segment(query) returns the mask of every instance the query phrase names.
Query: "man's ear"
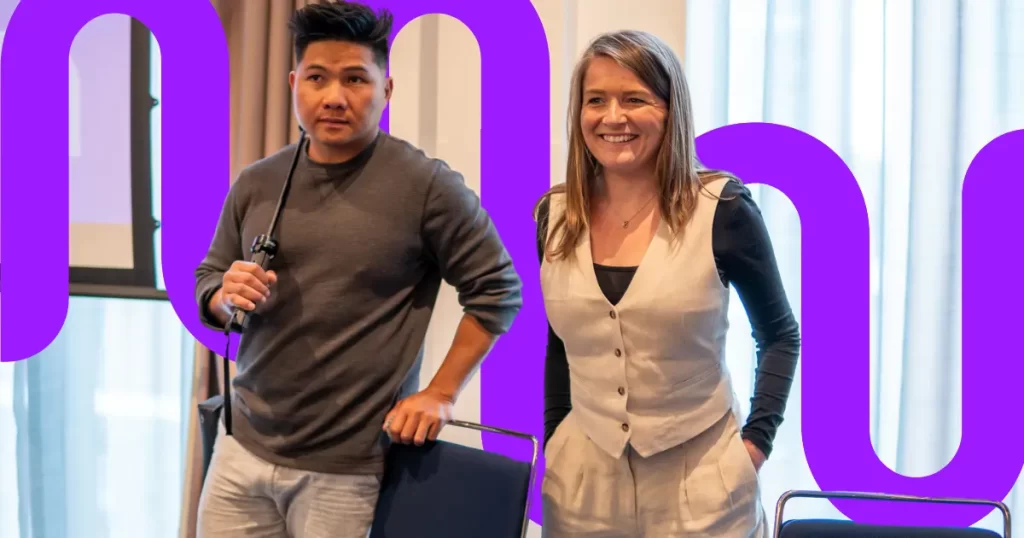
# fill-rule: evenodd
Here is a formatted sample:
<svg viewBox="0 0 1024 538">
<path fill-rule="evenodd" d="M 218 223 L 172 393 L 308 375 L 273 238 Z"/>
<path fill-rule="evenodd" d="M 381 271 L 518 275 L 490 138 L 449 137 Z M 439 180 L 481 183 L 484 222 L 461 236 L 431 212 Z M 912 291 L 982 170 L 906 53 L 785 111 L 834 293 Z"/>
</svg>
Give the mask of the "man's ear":
<svg viewBox="0 0 1024 538">
<path fill-rule="evenodd" d="M 389 101 L 392 95 L 393 91 L 393 77 L 387 77 L 385 85 L 385 97 L 386 101 Z"/>
<path fill-rule="evenodd" d="M 295 85 L 296 73 L 295 71 L 290 71 L 288 78 L 289 88 L 294 89 Z"/>
</svg>

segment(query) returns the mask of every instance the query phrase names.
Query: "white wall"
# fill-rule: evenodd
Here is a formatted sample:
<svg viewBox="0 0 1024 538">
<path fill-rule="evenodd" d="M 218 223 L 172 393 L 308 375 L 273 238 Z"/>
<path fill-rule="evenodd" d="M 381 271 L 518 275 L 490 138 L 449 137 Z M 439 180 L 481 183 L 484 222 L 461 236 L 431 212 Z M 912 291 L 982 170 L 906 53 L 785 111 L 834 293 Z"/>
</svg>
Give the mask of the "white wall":
<svg viewBox="0 0 1024 538">
<path fill-rule="evenodd" d="M 459 21 L 446 15 L 432 15 L 418 19 L 403 29 L 395 41 L 391 56 L 395 90 L 390 107 L 391 133 L 417 145 L 429 154 L 443 159 L 464 175 L 468 184 L 486 201 L 487 195 L 480 188 L 480 51 L 469 29 Z M 566 114 L 569 80 L 576 59 L 591 39 L 603 32 L 624 29 L 646 30 L 659 35 L 683 58 L 685 41 L 685 0 L 643 0 L 642 4 L 620 0 L 532 0 L 546 30 L 551 58 L 551 183 L 561 182 L 566 152 Z M 423 386 L 428 382 L 444 358 L 462 312 L 451 286 L 443 285 L 427 338 L 427 349 L 421 376 Z M 480 421 L 479 373 L 470 383 L 456 405 L 456 416 L 461 420 Z M 448 427 L 441 437 L 477 447 L 482 446 L 479 434 Z M 534 526 L 530 535 L 539 537 L 538 529 Z"/>
</svg>

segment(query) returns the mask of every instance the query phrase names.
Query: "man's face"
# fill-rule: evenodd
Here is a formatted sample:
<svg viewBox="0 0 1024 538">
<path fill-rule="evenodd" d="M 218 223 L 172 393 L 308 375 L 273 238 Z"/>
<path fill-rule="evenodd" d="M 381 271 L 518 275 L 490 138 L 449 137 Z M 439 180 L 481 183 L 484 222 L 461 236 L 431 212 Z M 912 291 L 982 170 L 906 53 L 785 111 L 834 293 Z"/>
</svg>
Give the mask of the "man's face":
<svg viewBox="0 0 1024 538">
<path fill-rule="evenodd" d="M 342 41 L 318 41 L 310 44 L 289 78 L 293 93 L 295 113 L 310 139 L 314 158 L 329 161 L 344 161 L 358 154 L 374 136 L 383 110 L 392 94 L 392 80 L 386 77 L 385 70 L 375 62 L 373 52 L 368 46 Z"/>
</svg>

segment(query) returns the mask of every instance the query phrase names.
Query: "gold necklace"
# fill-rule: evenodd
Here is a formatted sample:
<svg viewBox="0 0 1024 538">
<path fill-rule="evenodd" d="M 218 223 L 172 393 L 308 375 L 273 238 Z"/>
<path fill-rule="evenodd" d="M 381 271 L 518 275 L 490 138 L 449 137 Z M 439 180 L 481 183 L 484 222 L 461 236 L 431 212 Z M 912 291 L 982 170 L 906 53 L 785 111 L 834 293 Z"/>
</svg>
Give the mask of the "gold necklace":
<svg viewBox="0 0 1024 538">
<path fill-rule="evenodd" d="M 651 201 L 656 197 L 657 193 L 655 193 L 628 219 L 623 220 L 623 226 L 622 224 L 623 229 L 627 229 L 629 226 L 631 221 L 638 216 L 640 212 L 644 210 Z"/>
</svg>

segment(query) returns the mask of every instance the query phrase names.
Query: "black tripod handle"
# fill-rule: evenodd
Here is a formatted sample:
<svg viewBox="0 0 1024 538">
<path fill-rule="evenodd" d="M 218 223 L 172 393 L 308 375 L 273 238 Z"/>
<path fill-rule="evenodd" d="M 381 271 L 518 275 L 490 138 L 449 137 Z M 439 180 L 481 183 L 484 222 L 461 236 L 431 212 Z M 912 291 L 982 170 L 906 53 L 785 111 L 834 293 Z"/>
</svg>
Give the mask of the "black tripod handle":
<svg viewBox="0 0 1024 538">
<path fill-rule="evenodd" d="M 276 240 L 265 235 L 261 235 L 256 238 L 252 247 L 253 256 L 251 262 L 260 266 L 263 271 L 267 270 L 270 260 L 272 260 L 276 253 L 277 247 Z M 235 306 L 232 311 L 232 315 L 227 328 L 232 332 L 241 333 L 248 328 L 251 317 L 250 313 L 239 307 Z"/>
<path fill-rule="evenodd" d="M 303 144 L 306 140 L 306 132 L 300 129 L 300 137 L 295 149 L 289 169 L 267 233 L 256 237 L 250 249 L 253 255 L 251 262 L 260 266 L 263 271 L 267 271 L 270 261 L 277 255 L 278 245 L 273 236 L 277 227 L 277 221 L 280 216 L 288 194 L 294 172 L 302 151 Z M 250 314 L 237 306 L 233 308 L 231 317 L 227 325 L 227 330 L 231 332 L 242 333 L 249 327 Z"/>
</svg>

